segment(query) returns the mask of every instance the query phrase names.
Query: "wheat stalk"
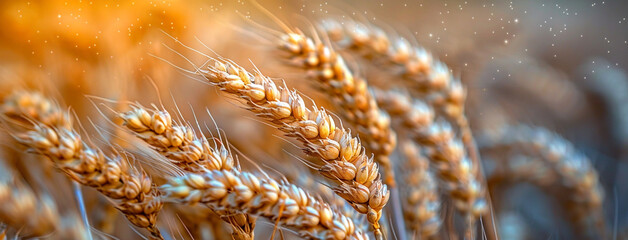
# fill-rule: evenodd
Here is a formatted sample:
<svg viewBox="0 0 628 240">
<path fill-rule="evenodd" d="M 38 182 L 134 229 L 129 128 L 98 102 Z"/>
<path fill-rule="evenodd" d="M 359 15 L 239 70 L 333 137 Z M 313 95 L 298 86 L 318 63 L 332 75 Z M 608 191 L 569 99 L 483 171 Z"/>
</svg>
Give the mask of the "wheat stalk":
<svg viewBox="0 0 628 240">
<path fill-rule="evenodd" d="M 205 77 L 209 83 L 216 85 L 223 91 L 244 100 L 248 110 L 255 113 L 261 118 L 274 125 L 288 136 L 294 138 L 303 143 L 303 151 L 310 155 L 319 157 L 324 163 L 318 169 L 321 175 L 338 183 L 333 188 L 335 193 L 350 203 L 354 209 L 363 214 L 367 214 L 367 219 L 374 227 L 376 237 L 381 237 L 380 226 L 378 222 L 382 214 L 382 210 L 389 198 L 389 193 L 387 185 L 382 183 L 377 164 L 371 158 L 367 157 L 358 138 L 352 137 L 349 130 L 337 127 L 332 117 L 323 108 L 319 109 L 315 106 L 310 108 L 306 107 L 302 97 L 295 91 L 291 91 L 286 87 L 277 86 L 272 80 L 258 72 L 253 74 L 229 60 L 212 58 L 208 56 L 209 60 L 194 73 Z"/>
<path fill-rule="evenodd" d="M 223 170 L 210 170 L 202 174 L 189 174 L 171 179 L 168 184 L 161 187 L 166 194 L 166 199 L 187 204 L 203 203 L 215 209 L 228 210 L 235 210 L 264 217 L 283 226 L 289 227 L 297 231 L 301 237 L 312 239 L 369 239 L 366 235 L 356 229 L 351 219 L 344 216 L 319 199 L 311 196 L 304 190 L 294 185 L 279 182 L 266 177 L 259 177 L 251 173 L 234 170 L 229 171 Z"/>
<path fill-rule="evenodd" d="M 171 116 L 167 111 L 152 111 L 151 115 L 148 110 L 139 105 L 132 107 L 132 110 L 119 115 L 123 120 L 126 127 L 169 159 L 177 166 L 190 173 L 202 173 L 208 170 L 230 170 L 234 168 L 234 159 L 225 146 L 221 144 L 217 147 L 211 147 L 210 143 L 203 137 L 197 137 L 193 132 L 191 127 L 175 123 L 173 123 Z M 217 211 L 217 213 L 222 219 L 233 227 L 233 235 L 235 239 L 254 239 L 253 232 L 255 224 L 255 219 L 248 215 L 244 214 L 239 214 L 228 211 Z M 218 145 L 218 141 L 214 142 Z"/>
<path fill-rule="evenodd" d="M 49 100 L 37 93 L 25 92 L 19 92 L 8 97 L 2 105 L 3 114 L 7 119 L 12 121 L 16 127 L 9 129 L 19 142 L 25 145 L 37 153 L 48 157 L 55 166 L 76 182 L 94 188 L 106 196 L 117 201 L 116 208 L 122 212 L 130 222 L 139 227 L 148 229 L 155 238 L 162 238 L 160 232 L 155 226 L 157 215 L 162 205 L 157 193 L 152 187 L 151 178 L 144 173 L 136 170 L 131 166 L 120 156 L 106 157 L 101 150 L 90 146 L 72 129 L 72 123 L 69 117 L 56 105 Z"/>
<path fill-rule="evenodd" d="M 604 238 L 606 233 L 602 205 L 604 198 L 604 191 L 599 181 L 597 172 L 587 157 L 576 150 L 572 144 L 558 135 L 543 128 L 523 125 L 516 126 L 505 126 L 492 133 L 485 133 L 482 138 L 482 149 L 506 148 L 512 152 L 532 157 L 550 169 L 558 177 L 551 182 L 547 181 L 546 176 L 540 176 L 538 169 L 533 172 L 532 180 L 539 179 L 534 182 L 561 186 L 568 195 L 564 198 L 569 202 L 566 208 L 575 220 L 580 231 L 584 231 L 590 237 L 599 237 Z M 586 229 L 591 226 L 595 226 L 595 229 Z"/>
<path fill-rule="evenodd" d="M 344 119 L 350 123 L 356 126 L 358 132 L 366 144 L 366 150 L 375 154 L 375 159 L 384 170 L 385 183 L 394 188 L 395 182 L 394 172 L 389 157 L 396 145 L 396 136 L 390 125 L 390 117 L 384 112 L 380 110 L 368 88 L 368 83 L 362 78 L 356 77 L 345 63 L 344 59 L 329 46 L 326 46 L 319 38 L 310 38 L 297 29 L 293 31 L 287 30 L 281 37 L 279 47 L 288 53 L 290 60 L 304 69 L 314 71 L 313 77 L 318 80 L 325 93 L 332 97 Z"/>
</svg>

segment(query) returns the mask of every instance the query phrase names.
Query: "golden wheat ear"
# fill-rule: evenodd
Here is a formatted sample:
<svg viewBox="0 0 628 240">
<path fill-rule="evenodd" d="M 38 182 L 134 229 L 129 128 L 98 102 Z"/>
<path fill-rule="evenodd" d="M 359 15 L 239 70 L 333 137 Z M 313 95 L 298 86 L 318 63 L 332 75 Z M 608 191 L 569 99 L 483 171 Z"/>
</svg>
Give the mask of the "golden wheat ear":
<svg viewBox="0 0 628 240">
<path fill-rule="evenodd" d="M 394 34 L 390 34 L 373 24 L 360 22 L 350 19 L 343 22 L 333 19 L 326 19 L 318 26 L 336 43 L 343 49 L 356 53 L 372 62 L 384 63 L 376 66 L 387 72 L 395 79 L 402 80 L 415 97 L 422 99 L 434 107 L 438 115 L 446 118 L 460 133 L 462 141 L 474 165 L 480 165 L 480 160 L 465 112 L 466 89 L 460 80 L 454 77 L 447 65 L 434 58 L 432 54 L 424 48 L 415 44 L 411 44 L 408 40 Z"/>
<path fill-rule="evenodd" d="M 202 203 L 216 209 L 243 212 L 264 217 L 281 226 L 288 227 L 294 230 L 302 237 L 308 239 L 368 239 L 367 235 L 356 229 L 353 221 L 318 198 L 312 196 L 304 190 L 294 185 L 276 181 L 267 177 L 260 177 L 253 173 L 234 170 L 209 170 L 201 174 L 191 174 L 171 179 L 168 184 L 161 186 L 168 200 L 186 204 Z"/>
<path fill-rule="evenodd" d="M 334 51 L 329 41 L 323 41 L 312 26 L 311 37 L 299 29 L 292 27 L 259 4 L 255 3 L 258 9 L 274 21 L 274 22 L 282 31 L 278 31 L 256 24 L 261 32 L 274 35 L 275 46 L 284 51 L 277 56 L 288 59 L 287 63 L 291 63 L 313 74 L 303 74 L 310 79 L 316 81 L 324 93 L 331 97 L 340 115 L 346 122 L 354 126 L 364 143 L 367 154 L 374 154 L 374 159 L 382 168 L 385 183 L 393 188 L 395 187 L 395 177 L 390 157 L 396 146 L 396 135 L 390 126 L 390 117 L 384 112 L 379 109 L 370 92 L 366 79 L 357 76 L 347 65 L 343 57 Z"/>
<path fill-rule="evenodd" d="M 120 115 L 124 122 L 125 127 L 169 159 L 176 165 L 186 171 L 191 172 L 201 172 L 206 169 L 213 170 L 229 170 L 234 168 L 234 159 L 227 154 L 228 150 L 225 146 L 221 145 L 216 152 L 212 152 L 211 144 L 205 136 L 196 134 L 191 126 L 174 122 L 169 112 L 164 110 L 160 111 L 151 110 L 140 106 L 132 106 L 132 110 L 121 114 Z M 214 143 L 220 143 L 217 139 Z"/>
<path fill-rule="evenodd" d="M 348 123 L 352 124 L 364 141 L 366 152 L 374 154 L 376 162 L 381 166 L 384 173 L 385 184 L 395 187 L 395 177 L 389 154 L 390 155 L 396 147 L 396 135 L 390 125 L 390 118 L 387 113 L 379 109 L 378 105 L 369 89 L 366 79 L 356 76 L 346 63 L 342 56 L 336 52 L 330 45 L 323 42 L 318 36 L 310 37 L 298 30 L 290 31 L 286 30 L 277 40 L 279 48 L 285 52 L 284 56 L 297 66 L 314 73 L 310 78 L 317 81 L 323 92 L 332 98 L 342 118 Z"/>
<path fill-rule="evenodd" d="M 349 130 L 337 127 L 334 120 L 325 109 L 313 107 L 306 107 L 304 100 L 298 92 L 289 90 L 286 86 L 277 86 L 270 78 L 263 75 L 258 71 L 254 74 L 225 58 L 214 58 L 194 49 L 187 48 L 210 59 L 201 66 L 192 65 L 196 71 L 188 71 L 204 78 L 210 84 L 216 86 L 230 96 L 242 99 L 247 109 L 285 133 L 288 136 L 301 142 L 305 153 L 317 157 L 324 163 L 319 169 L 320 174 L 334 182 L 334 192 L 346 200 L 359 212 L 367 215 L 367 219 L 373 226 L 377 236 L 381 237 L 380 226 L 378 222 L 381 217 L 383 208 L 388 201 L 389 195 L 388 186 L 382 183 L 379 172 L 379 165 L 366 155 L 358 138 L 352 137 Z"/>
<path fill-rule="evenodd" d="M 161 239 L 162 237 L 156 225 L 157 215 L 162 206 L 159 194 L 152 186 L 152 179 L 145 173 L 129 164 L 125 156 L 115 155 L 107 158 L 101 149 L 90 146 L 82 140 L 78 133 L 74 130 L 73 125 L 66 113 L 50 100 L 45 98 L 38 93 L 26 92 L 19 92 L 6 98 L 2 106 L 2 115 L 7 121 L 9 133 L 15 136 L 18 141 L 31 149 L 36 153 L 44 156 L 51 160 L 55 167 L 62 171 L 72 180 L 86 186 L 94 188 L 106 196 L 115 201 L 116 208 L 124 214 L 130 222 L 139 227 L 147 229 L 153 237 Z"/>
<path fill-rule="evenodd" d="M 464 147 L 466 157 L 472 168 L 478 168 L 474 172 L 475 178 L 482 189 L 485 182 L 480 157 L 465 112 L 466 90 L 460 79 L 456 78 L 446 64 L 439 61 L 427 50 L 393 33 L 388 33 L 371 23 L 355 21 L 351 19 L 341 21 L 332 19 L 326 19 L 318 26 L 322 31 L 327 33 L 334 42 L 342 49 L 358 55 L 371 62 L 378 63 L 376 67 L 386 73 L 386 77 L 402 80 L 398 82 L 407 87 L 413 97 L 420 99 L 431 106 L 436 116 L 445 120 L 451 125 Z M 492 218 L 483 213 L 483 221 L 492 229 Z M 490 201 L 477 205 L 488 204 L 489 214 L 492 212 Z M 486 199 L 490 200 L 487 194 Z"/>
<path fill-rule="evenodd" d="M 219 139 L 213 139 L 213 144 L 203 136 L 195 134 L 192 128 L 186 125 L 177 123 L 173 121 L 170 113 L 164 110 L 158 111 L 147 109 L 139 105 L 133 105 L 130 111 L 120 114 L 126 128 L 134 133 L 177 166 L 184 170 L 184 174 L 199 173 L 203 173 L 209 170 L 231 170 L 237 167 L 235 163 L 234 159 L 229 150 Z M 221 218 L 232 226 L 233 230 L 233 235 L 237 239 L 254 239 L 255 218 L 247 214 L 243 214 L 233 211 L 214 209 Z"/>
</svg>

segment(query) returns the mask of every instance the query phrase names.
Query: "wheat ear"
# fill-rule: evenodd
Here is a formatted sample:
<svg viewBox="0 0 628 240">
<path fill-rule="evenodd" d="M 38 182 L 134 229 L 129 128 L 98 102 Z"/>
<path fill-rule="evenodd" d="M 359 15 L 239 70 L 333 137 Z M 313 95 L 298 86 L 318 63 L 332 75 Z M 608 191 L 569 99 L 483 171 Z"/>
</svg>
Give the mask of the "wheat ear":
<svg viewBox="0 0 628 240">
<path fill-rule="evenodd" d="M 352 220 L 344 216 L 319 199 L 313 197 L 297 186 L 279 182 L 266 177 L 259 177 L 254 174 L 247 172 L 219 170 L 209 170 L 202 174 L 189 174 L 171 179 L 168 184 L 161 186 L 162 190 L 166 193 L 165 197 L 169 200 L 187 204 L 203 203 L 215 209 L 244 212 L 250 214 L 263 216 L 280 225 L 291 228 L 297 231 L 301 237 L 312 239 L 369 239 L 366 235 L 356 230 Z"/>
<path fill-rule="evenodd" d="M 2 105 L 2 113 L 6 118 L 14 123 L 15 127 L 9 129 L 19 142 L 27 146 L 37 153 L 48 157 L 55 166 L 76 182 L 94 188 L 106 196 L 117 201 L 116 208 L 122 212 L 130 222 L 139 227 L 148 229 L 155 238 L 162 238 L 156 226 L 157 214 L 161 208 L 162 204 L 157 192 L 153 188 L 151 178 L 144 173 L 133 168 L 120 156 L 106 157 L 101 150 L 90 146 L 73 130 L 70 117 L 55 104 L 37 93 L 25 92 L 18 92 L 8 97 Z"/>
<path fill-rule="evenodd" d="M 520 125 L 518 126 L 506 126 L 491 134 L 484 134 L 482 138 L 482 149 L 507 148 L 512 152 L 530 156 L 542 162 L 558 177 L 552 184 L 558 185 L 565 190 L 569 212 L 578 224 L 577 228 L 587 234 L 595 234 L 588 236 L 594 238 L 600 237 L 604 239 L 606 233 L 602 205 L 604 198 L 604 190 L 599 180 L 597 172 L 585 155 L 577 151 L 570 142 L 544 128 Z M 596 227 L 591 229 L 591 225 Z"/>
<path fill-rule="evenodd" d="M 392 66 L 399 67 L 399 75 L 410 82 L 413 90 L 418 92 L 429 103 L 442 108 L 447 115 L 453 117 L 463 115 L 464 103 L 466 95 L 464 88 L 459 80 L 454 78 L 449 69 L 445 64 L 437 60 L 425 49 L 419 46 L 414 46 L 402 37 L 389 37 L 385 31 L 371 24 L 364 24 L 352 21 L 341 23 L 332 19 L 326 19 L 322 25 L 322 29 L 336 42 L 341 46 L 354 49 L 369 57 L 385 59 Z"/>
<path fill-rule="evenodd" d="M 207 64 L 200 67 L 207 69 L 197 69 L 197 73 L 204 77 L 211 83 L 217 86 L 223 91 L 246 101 L 247 109 L 255 113 L 261 118 L 274 125 L 288 136 L 292 137 L 303 143 L 304 151 L 308 154 L 319 157 L 325 163 L 317 169 L 325 177 L 338 183 L 333 189 L 341 197 L 349 202 L 355 210 L 363 214 L 367 214 L 367 219 L 374 227 L 376 236 L 381 237 L 380 226 L 378 222 L 381 217 L 383 208 L 386 204 L 390 195 L 387 185 L 382 183 L 377 164 L 371 158 L 367 157 L 358 138 L 352 137 L 349 130 L 337 127 L 333 119 L 325 109 L 314 107 L 306 107 L 303 98 L 295 91 L 291 91 L 286 87 L 277 86 L 270 78 L 262 75 L 259 71 L 254 75 L 231 61 L 212 59 Z"/>
<path fill-rule="evenodd" d="M 428 239 L 437 234 L 441 227 L 442 223 L 440 216 L 440 199 L 438 189 L 435 178 L 429 170 L 429 164 L 428 160 L 424 158 L 418 146 L 410 141 L 406 140 L 400 142 L 400 152 L 405 159 L 403 179 L 404 179 L 402 195 L 405 201 L 403 203 L 407 229 L 416 236 L 412 239 Z"/>
<path fill-rule="evenodd" d="M 289 53 L 288 57 L 295 63 L 304 69 L 314 71 L 314 78 L 318 80 L 325 93 L 331 96 L 338 107 L 342 117 L 350 123 L 356 126 L 358 132 L 366 144 L 366 150 L 375 154 L 375 159 L 384 170 L 384 182 L 394 188 L 395 182 L 394 171 L 389 156 L 394 150 L 396 143 L 396 136 L 390 125 L 390 118 L 385 112 L 381 111 L 369 90 L 368 83 L 363 79 L 355 76 L 345 63 L 344 59 L 329 46 L 325 45 L 320 39 L 308 37 L 299 30 L 282 34 L 279 47 Z"/>
<path fill-rule="evenodd" d="M 455 134 L 452 128 L 446 121 L 436 120 L 433 109 L 427 104 L 417 99 L 412 99 L 407 95 L 401 92 L 392 90 L 388 91 L 374 90 L 377 101 L 393 118 L 398 124 L 406 129 L 405 134 L 413 139 L 424 148 L 424 153 L 428 158 L 438 177 L 441 187 L 453 200 L 456 208 L 467 215 L 468 227 L 473 227 L 474 217 L 480 217 L 487 209 L 487 204 L 484 198 L 484 188 L 477 178 L 479 166 L 473 164 L 468 157 L 460 139 Z"/>
<path fill-rule="evenodd" d="M 326 19 L 321 25 L 330 38 L 342 46 L 359 52 L 367 57 L 381 59 L 388 63 L 385 68 L 399 73 L 399 78 L 407 81 L 410 85 L 411 90 L 434 107 L 438 114 L 442 114 L 449 119 L 461 132 L 461 138 L 471 158 L 475 164 L 479 164 L 479 158 L 476 147 L 467 118 L 464 113 L 466 96 L 466 90 L 460 80 L 454 77 L 447 65 L 434 58 L 431 53 L 422 47 L 413 45 L 407 40 L 402 37 L 391 36 L 381 29 L 371 24 L 363 24 L 352 20 L 342 23 L 332 19 Z"/>
<path fill-rule="evenodd" d="M 139 106 L 132 106 L 132 110 L 120 115 L 123 120 L 125 126 L 163 155 L 170 159 L 173 163 L 189 173 L 202 173 L 208 170 L 230 170 L 234 168 L 234 159 L 225 146 L 221 144 L 216 147 L 211 147 L 210 143 L 203 137 L 197 137 L 189 126 L 173 123 L 171 116 L 167 111 L 151 111 Z M 248 215 L 225 211 L 217 211 L 217 214 L 226 222 L 233 226 L 233 234 L 236 239 L 254 239 L 253 232 L 255 224 L 255 219 Z"/>
<path fill-rule="evenodd" d="M 29 188 L 16 181 L 16 180 L 7 169 L 5 165 L 0 162 L 0 222 L 5 223 L 20 235 L 25 238 L 42 237 L 53 232 L 58 227 L 59 217 L 55 203 L 49 196 L 43 194 L 39 197 Z"/>
<path fill-rule="evenodd" d="M 231 170 L 234 166 L 234 160 L 223 145 L 219 148 L 215 149 L 211 147 L 209 141 L 203 136 L 200 137 L 196 136 L 191 127 L 183 124 L 174 123 L 168 111 L 153 111 L 140 106 L 132 106 L 132 110 L 119 115 L 123 120 L 126 127 L 168 159 L 177 166 L 188 172 L 201 172 L 205 170 Z"/>
</svg>

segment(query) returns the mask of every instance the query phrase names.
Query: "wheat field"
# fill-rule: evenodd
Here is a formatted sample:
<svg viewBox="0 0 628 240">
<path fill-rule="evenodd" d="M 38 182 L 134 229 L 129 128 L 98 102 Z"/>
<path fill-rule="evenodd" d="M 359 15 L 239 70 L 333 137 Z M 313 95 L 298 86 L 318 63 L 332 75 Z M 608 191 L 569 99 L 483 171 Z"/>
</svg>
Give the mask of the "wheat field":
<svg viewBox="0 0 628 240">
<path fill-rule="evenodd" d="M 628 98 L 626 4 L 620 1 L 382 1 L 258 1 L 175 0 L 153 1 L 0 1 L 0 132 L 0 239 L 357 239 L 628 239 Z"/>
</svg>

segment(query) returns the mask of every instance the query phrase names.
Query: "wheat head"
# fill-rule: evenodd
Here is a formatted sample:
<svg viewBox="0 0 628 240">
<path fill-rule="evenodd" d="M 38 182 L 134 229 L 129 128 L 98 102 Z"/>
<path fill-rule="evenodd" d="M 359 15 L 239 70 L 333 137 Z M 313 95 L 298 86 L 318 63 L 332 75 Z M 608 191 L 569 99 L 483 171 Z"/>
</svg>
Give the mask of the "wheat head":
<svg viewBox="0 0 628 240">
<path fill-rule="evenodd" d="M 19 92 L 6 98 L 2 107 L 4 117 L 14 123 L 15 127 L 9 128 L 10 133 L 14 135 L 18 141 L 28 147 L 36 153 L 45 156 L 51 160 L 55 167 L 59 169 L 73 180 L 83 185 L 94 188 L 106 196 L 117 201 L 116 208 L 124 214 L 130 222 L 139 227 L 148 229 L 155 238 L 162 238 L 160 233 L 156 226 L 157 214 L 162 206 L 158 193 L 152 186 L 152 179 L 145 173 L 137 170 L 128 164 L 126 159 L 121 156 L 106 157 L 100 149 L 92 147 L 85 143 L 73 128 L 69 116 L 51 101 L 37 93 L 29 92 Z"/>
<path fill-rule="evenodd" d="M 177 166 L 189 173 L 202 173 L 208 170 L 230 170 L 234 168 L 234 159 L 225 146 L 221 144 L 216 140 L 217 147 L 211 147 L 209 141 L 203 137 L 199 137 L 194 134 L 191 127 L 179 124 L 173 122 L 170 114 L 166 111 L 154 111 L 150 114 L 148 109 L 138 106 L 133 106 L 131 111 L 126 112 L 120 115 L 123 120 L 126 127 L 169 159 Z M 255 219 L 248 215 L 227 211 L 217 211 L 217 214 L 226 222 L 233 226 L 233 234 L 235 239 L 253 239 L 253 231 L 255 224 Z"/>
<path fill-rule="evenodd" d="M 384 170 L 385 183 L 394 188 L 395 182 L 394 172 L 389 156 L 393 151 L 396 145 L 396 136 L 390 125 L 390 118 L 385 112 L 381 111 L 369 90 L 368 83 L 362 78 L 356 77 L 346 64 L 343 58 L 330 47 L 326 45 L 318 38 L 310 38 L 300 31 L 285 32 L 281 37 L 279 47 L 288 53 L 287 57 L 294 63 L 306 70 L 314 71 L 314 79 L 318 80 L 325 93 L 332 97 L 342 116 L 346 121 L 354 125 L 366 144 L 366 150 L 375 154 L 375 160 Z"/>
<path fill-rule="evenodd" d="M 352 137 L 349 130 L 337 127 L 333 119 L 325 109 L 315 107 L 307 108 L 302 97 L 295 91 L 291 91 L 285 86 L 277 86 L 271 79 L 258 72 L 253 74 L 229 60 L 212 58 L 207 64 L 196 69 L 198 74 L 206 78 L 208 82 L 218 86 L 221 90 L 245 101 L 247 109 L 255 113 L 261 118 L 274 125 L 288 136 L 294 138 L 303 143 L 304 150 L 307 154 L 318 157 L 324 164 L 318 168 L 321 175 L 337 183 L 333 188 L 336 194 L 348 201 L 354 209 L 363 214 L 367 214 L 367 219 L 373 226 L 377 236 L 381 236 L 379 221 L 382 214 L 382 210 L 389 198 L 389 193 L 387 185 L 382 183 L 377 163 L 367 156 L 358 138 Z"/>
<path fill-rule="evenodd" d="M 259 177 L 252 173 L 233 170 L 229 171 L 223 170 L 209 170 L 202 174 L 190 174 L 172 179 L 160 188 L 166 193 L 165 198 L 169 200 L 187 204 L 202 203 L 215 209 L 244 212 L 265 217 L 278 224 L 294 229 L 302 237 L 310 239 L 369 239 L 365 234 L 357 230 L 351 219 L 344 216 L 319 199 L 310 195 L 304 190 L 294 185 L 278 182 L 267 177 Z"/>
</svg>

